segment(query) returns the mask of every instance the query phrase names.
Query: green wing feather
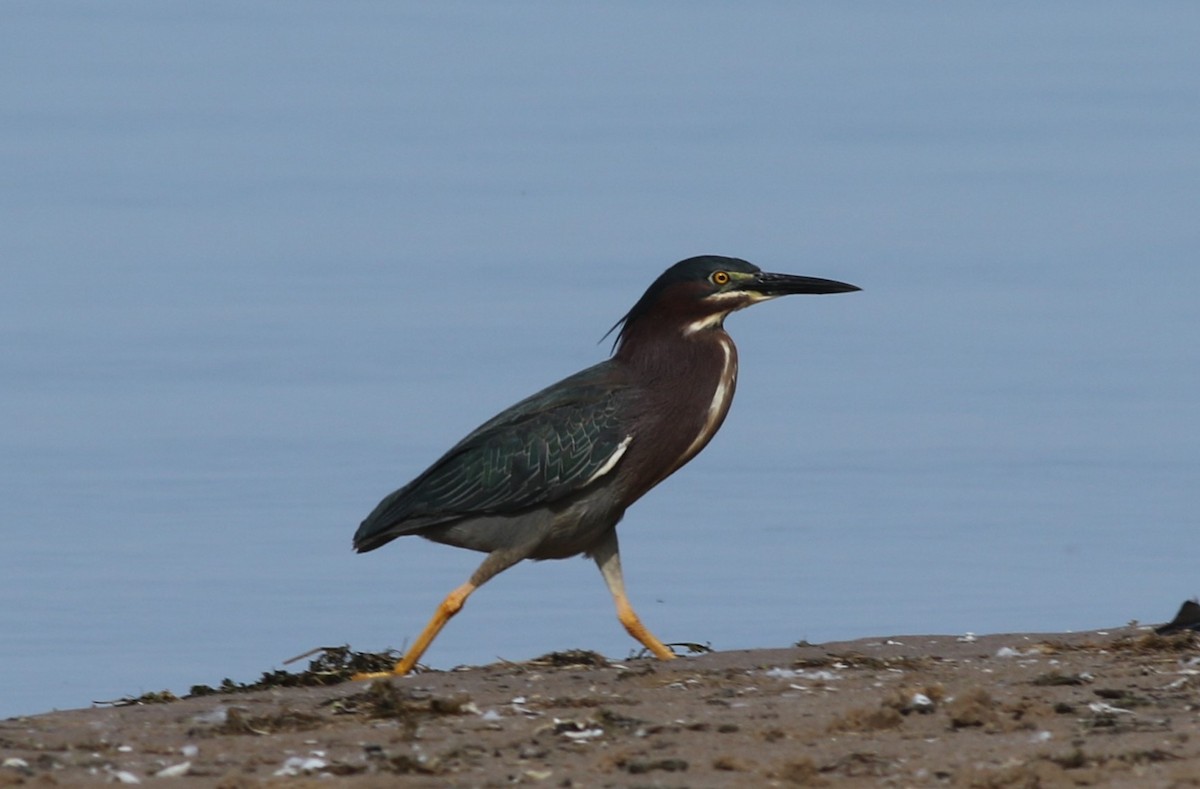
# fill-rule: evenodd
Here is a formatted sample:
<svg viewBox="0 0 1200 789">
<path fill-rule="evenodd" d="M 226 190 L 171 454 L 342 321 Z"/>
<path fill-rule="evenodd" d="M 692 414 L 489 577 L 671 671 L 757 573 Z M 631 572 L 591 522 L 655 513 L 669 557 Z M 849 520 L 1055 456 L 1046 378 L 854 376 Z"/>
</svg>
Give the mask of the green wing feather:
<svg viewBox="0 0 1200 789">
<path fill-rule="evenodd" d="M 628 388 L 612 385 L 612 361 L 589 368 L 521 401 L 477 428 L 406 486 L 386 497 L 361 525 L 353 540 L 358 550 L 369 550 L 395 537 L 433 525 L 479 515 L 510 513 L 563 499 L 587 486 L 628 439 L 620 418 L 623 403 L 629 396 Z"/>
</svg>

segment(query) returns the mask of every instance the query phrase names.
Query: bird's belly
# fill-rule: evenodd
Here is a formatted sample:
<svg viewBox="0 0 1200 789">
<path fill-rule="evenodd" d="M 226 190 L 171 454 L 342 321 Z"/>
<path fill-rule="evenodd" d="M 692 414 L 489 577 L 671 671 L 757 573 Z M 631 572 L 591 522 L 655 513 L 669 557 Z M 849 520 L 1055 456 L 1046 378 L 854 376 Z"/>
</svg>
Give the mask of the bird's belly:
<svg viewBox="0 0 1200 789">
<path fill-rule="evenodd" d="M 509 515 L 481 515 L 446 524 L 429 527 L 420 531 L 421 536 L 436 542 L 483 552 L 518 549 L 528 558 L 539 560 L 565 558 L 588 552 L 623 517 L 623 510 L 606 490 L 596 490 L 558 504 Z"/>
</svg>

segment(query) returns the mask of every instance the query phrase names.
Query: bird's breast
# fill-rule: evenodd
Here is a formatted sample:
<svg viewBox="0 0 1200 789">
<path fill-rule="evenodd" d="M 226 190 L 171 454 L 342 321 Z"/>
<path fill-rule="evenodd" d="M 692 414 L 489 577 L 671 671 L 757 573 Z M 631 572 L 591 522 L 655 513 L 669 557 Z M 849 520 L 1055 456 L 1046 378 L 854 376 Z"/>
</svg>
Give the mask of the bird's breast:
<svg viewBox="0 0 1200 789">
<path fill-rule="evenodd" d="M 680 468 L 703 450 L 722 425 L 734 396 L 737 376 L 737 351 L 728 335 L 720 330 L 698 333 L 690 340 L 674 348 L 672 354 L 658 356 L 659 367 L 647 371 L 648 385 L 635 428 L 627 460 L 635 468 L 630 475 L 637 483 L 630 503 Z"/>
<path fill-rule="evenodd" d="M 704 448 L 719 429 L 727 415 L 736 388 L 737 370 L 737 360 L 736 349 L 728 336 L 721 333 L 719 337 L 720 357 L 721 364 L 719 377 L 712 388 L 712 392 L 699 429 L 683 454 L 677 468 L 690 460 Z"/>
</svg>

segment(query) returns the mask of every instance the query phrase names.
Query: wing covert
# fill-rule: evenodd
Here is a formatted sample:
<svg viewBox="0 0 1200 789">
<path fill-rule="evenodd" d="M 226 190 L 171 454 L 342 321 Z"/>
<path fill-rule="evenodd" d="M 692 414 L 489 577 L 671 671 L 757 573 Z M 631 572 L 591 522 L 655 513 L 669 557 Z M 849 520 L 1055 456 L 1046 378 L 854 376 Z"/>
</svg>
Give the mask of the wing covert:
<svg viewBox="0 0 1200 789">
<path fill-rule="evenodd" d="M 355 543 L 403 534 L 431 525 L 479 515 L 509 513 L 562 499 L 584 488 L 613 469 L 632 439 L 621 420 L 622 406 L 630 396 L 628 388 L 612 384 L 605 362 L 523 400 L 477 428 L 406 486 L 385 498 L 359 527 Z"/>
</svg>

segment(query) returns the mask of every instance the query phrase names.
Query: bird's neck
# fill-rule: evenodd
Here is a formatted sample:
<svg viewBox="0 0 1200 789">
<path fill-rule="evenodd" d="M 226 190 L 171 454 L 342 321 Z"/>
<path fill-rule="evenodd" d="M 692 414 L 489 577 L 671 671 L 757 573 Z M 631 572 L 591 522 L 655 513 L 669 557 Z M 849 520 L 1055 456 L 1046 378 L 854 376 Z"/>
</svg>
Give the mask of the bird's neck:
<svg viewBox="0 0 1200 789">
<path fill-rule="evenodd" d="M 643 376 L 642 380 L 673 379 L 688 379 L 700 384 L 706 377 L 712 377 L 715 385 L 717 371 L 723 371 L 736 377 L 737 355 L 732 339 L 723 328 L 723 314 L 684 323 L 674 320 L 657 320 L 651 316 L 645 316 L 634 324 L 626 327 L 614 355 L 617 360 L 636 369 Z"/>
<path fill-rule="evenodd" d="M 736 346 L 717 320 L 703 328 L 687 331 L 677 325 L 657 327 L 650 323 L 632 327 L 615 354 L 617 362 L 628 366 L 641 391 L 641 417 L 646 434 L 654 436 L 654 453 L 661 453 L 664 460 L 658 467 L 668 469 L 655 483 L 677 470 L 704 448 L 723 423 L 735 393 L 738 363 Z"/>
</svg>

